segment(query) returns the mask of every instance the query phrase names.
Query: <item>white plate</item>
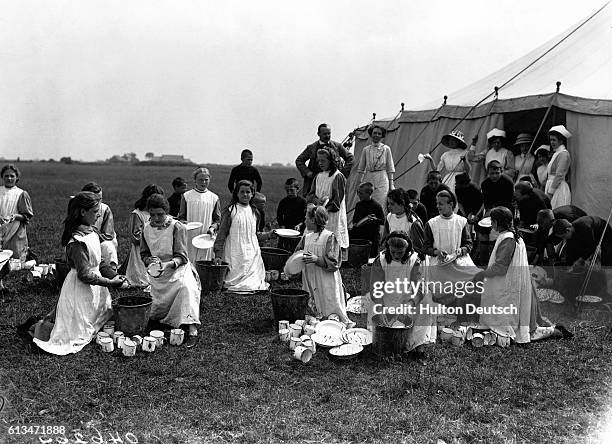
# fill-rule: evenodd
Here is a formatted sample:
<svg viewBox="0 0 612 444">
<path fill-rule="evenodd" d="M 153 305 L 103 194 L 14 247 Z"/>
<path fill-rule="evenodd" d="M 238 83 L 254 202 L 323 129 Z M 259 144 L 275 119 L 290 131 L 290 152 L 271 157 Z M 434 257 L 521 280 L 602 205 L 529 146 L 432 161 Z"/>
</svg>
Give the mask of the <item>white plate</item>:
<svg viewBox="0 0 612 444">
<path fill-rule="evenodd" d="M 584 296 L 580 296 L 576 297 L 576 301 L 586 303 L 598 303 L 602 301 L 602 298 L 597 296 L 591 295 L 582 295 Z"/>
<path fill-rule="evenodd" d="M 363 346 L 358 344 L 351 343 L 335 347 L 329 350 L 330 354 L 337 357 L 346 358 L 353 357 L 363 351 Z"/>
<path fill-rule="evenodd" d="M 292 255 L 288 258 L 283 271 L 287 274 L 293 275 L 298 274 L 303 271 L 305 264 L 303 261 L 304 252 L 303 250 L 299 250 Z"/>
<path fill-rule="evenodd" d="M 352 328 L 347 330 L 342 334 L 342 338 L 346 343 L 351 344 L 355 344 L 363 346 L 370 345 L 373 341 L 373 337 L 372 333 L 368 330 L 363 328 Z"/>
<path fill-rule="evenodd" d="M 274 230 L 277 235 L 281 237 L 290 237 L 288 238 L 294 237 L 298 237 L 300 234 L 300 232 L 296 230 L 290 229 L 278 229 Z"/>
<path fill-rule="evenodd" d="M 215 240 L 210 234 L 202 234 L 197 236 L 192 239 L 192 244 L 195 248 L 202 249 L 209 249 L 213 247 Z"/>
<path fill-rule="evenodd" d="M 484 218 L 478 222 L 478 225 L 485 228 L 489 228 L 492 227 L 491 218 L 492 217 L 486 217 Z"/>
<path fill-rule="evenodd" d="M 198 222 L 188 222 L 186 225 L 186 229 L 190 231 L 191 230 L 198 229 L 202 228 L 203 224 L 204 223 Z"/>
<path fill-rule="evenodd" d="M 340 322 L 332 320 L 326 320 L 319 322 L 315 328 L 316 333 L 329 336 L 335 336 L 339 338 L 341 337 L 346 328 L 344 324 Z"/>
<path fill-rule="evenodd" d="M 160 277 L 162 274 L 162 270 L 161 263 L 157 262 L 152 262 L 147 268 L 147 272 L 151 277 L 156 278 Z"/>
<path fill-rule="evenodd" d="M 346 306 L 346 311 L 352 313 L 356 314 L 360 314 L 367 313 L 367 309 L 364 298 L 366 296 L 355 296 L 347 301 Z"/>
<path fill-rule="evenodd" d="M 335 347 L 343 344 L 344 342 L 340 337 L 325 335 L 316 333 L 311 336 L 312 340 L 318 345 L 326 347 Z"/>
</svg>

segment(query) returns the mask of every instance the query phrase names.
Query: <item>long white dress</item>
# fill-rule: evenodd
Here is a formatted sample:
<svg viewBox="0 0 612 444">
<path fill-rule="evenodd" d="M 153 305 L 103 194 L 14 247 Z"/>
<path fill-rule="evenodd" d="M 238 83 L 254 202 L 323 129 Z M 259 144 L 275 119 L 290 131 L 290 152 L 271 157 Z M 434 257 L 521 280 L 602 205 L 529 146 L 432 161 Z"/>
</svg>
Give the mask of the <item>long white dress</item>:
<svg viewBox="0 0 612 444">
<path fill-rule="evenodd" d="M 191 264 L 187 259 L 187 263 L 175 268 L 167 268 L 160 277 L 150 279 L 151 285 L 151 295 L 153 302 L 151 307 L 150 318 L 176 328 L 183 324 L 200 324 L 199 313 L 201 286 L 198 274 Z M 174 227 L 181 223 L 171 218 L 169 222 L 165 227 L 152 227 L 148 222 L 143 229 L 143 238 L 152 256 L 160 258 L 162 262 L 170 261 L 174 256 L 175 229 L 182 230 L 178 235 L 187 237 L 185 227 Z"/>
<path fill-rule="evenodd" d="M 551 203 L 552 209 L 571 204 L 571 191 L 565 179 L 570 167 L 571 161 L 570 155 L 564 145 L 560 145 L 555 151 L 547 167 L 548 176 L 545 189 L 546 194 L 552 194 Z"/>
<path fill-rule="evenodd" d="M 499 335 L 510 338 L 518 343 L 525 343 L 551 336 L 555 330 L 553 326 L 544 327 L 537 325 L 537 301 L 528 262 L 526 248 L 523 240 L 519 239 L 506 274 L 501 276 L 487 277 L 484 282 L 484 289 L 481 301 L 481 307 L 486 310 L 492 307 L 505 308 L 513 308 L 515 312 L 504 314 L 495 314 L 485 313 L 480 315 L 479 323 L 482 327 L 491 329 Z M 506 239 L 515 237 L 512 232 L 507 231 L 499 235 L 491 255 L 488 266 L 489 268 L 495 263 L 498 246 Z"/>
<path fill-rule="evenodd" d="M 379 203 L 384 209 L 386 206 L 386 200 L 389 189 L 388 173 L 395 173 L 394 164 L 390 147 L 379 142 L 378 144 L 372 144 L 363 148 L 357 168 L 357 173 L 365 173 L 363 182 L 369 182 L 373 184 L 374 188 L 372 199 Z"/>
<path fill-rule="evenodd" d="M 90 342 L 94 336 L 112 316 L 112 303 L 110 293 L 106 287 L 86 284 L 79 279 L 75 268 L 71 268 L 64 281 L 56 309 L 55 323 L 48 342 L 43 342 L 35 337 L 34 342 L 45 351 L 57 355 L 65 355 L 78 352 Z M 99 275 L 99 267 L 101 260 L 101 251 L 98 233 L 92 232 L 86 235 L 75 234 L 70 242 L 82 242 L 87 248 L 90 270 Z"/>
<path fill-rule="evenodd" d="M 134 209 L 132 212 L 131 230 L 130 234 L 133 239 L 139 241 L 138 243 L 131 242 L 127 266 L 125 276 L 132 285 L 136 286 L 147 287 L 149 284 L 149 276 L 146 271 L 146 268 L 140 256 L 140 239 L 144 225 L 149 221 L 149 213 L 145 210 Z"/>
<path fill-rule="evenodd" d="M 535 162 L 535 158 L 532 154 L 528 153 L 526 154 L 520 154 L 515 157 L 515 171 L 518 172 L 516 182 L 520 181 L 520 178 L 524 176 L 528 176 L 533 179 L 535 179 L 533 173 L 533 167 Z"/>
<path fill-rule="evenodd" d="M 219 198 L 216 194 L 209 190 L 203 192 L 193 189 L 182 194 L 186 204 L 186 218 L 187 222 L 201 222 L 203 225 L 200 230 L 190 230 L 188 233 L 189 239 L 187 247 L 189 260 L 194 264 L 198 261 L 210 260 L 214 257 L 212 248 L 208 249 L 198 249 L 193 246 L 191 242 L 192 238 L 207 231 L 213 221 L 213 213 L 216 205 L 218 205 Z"/>
<path fill-rule="evenodd" d="M 231 225 L 225 241 L 223 260 L 229 264 L 229 270 L 225 282 L 226 290 L 235 292 L 265 290 L 270 286 L 265 280 L 265 269 L 258 240 L 256 235 L 257 219 L 253 209 L 248 205 L 238 203 L 230 208 Z"/>
<path fill-rule="evenodd" d="M 410 351 L 421 345 L 436 342 L 437 330 L 436 315 L 429 312 L 425 307 L 431 308 L 438 306 L 433 301 L 429 292 L 425 293 L 419 304 L 415 308 L 415 314 L 409 314 L 413 321 L 413 327 L 410 329 L 405 351 Z M 379 262 L 383 273 L 385 282 L 405 282 L 411 281 L 413 268 L 418 260 L 418 253 L 413 253 L 405 264 L 397 261 L 386 262 L 385 253 L 381 252 L 377 261 L 373 267 L 377 267 Z M 384 307 L 394 307 L 398 308 L 410 301 L 415 295 L 411 293 L 405 292 L 398 293 L 394 292 L 385 292 L 381 302 Z M 372 302 L 368 311 L 368 328 L 372 330 L 373 326 L 371 320 L 374 313 L 374 305 Z"/>
<path fill-rule="evenodd" d="M 28 251 L 28 242 L 25 222 L 15 220 L 4 224 L 0 225 L 0 247 L 3 249 L 9 249 L 13 251 L 13 258 L 19 259 L 25 261 Z M 9 217 L 20 213 L 28 218 L 33 216 L 31 200 L 28 193 L 16 186 L 8 188 L 3 185 L 0 188 L 0 218 Z"/>
<path fill-rule="evenodd" d="M 340 203 L 340 210 L 335 212 L 328 211 L 328 217 L 329 217 L 326 229 L 334 233 L 341 248 L 348 248 L 349 244 L 348 227 L 346 211 L 345 197 L 343 197 Z M 336 176 L 343 174 L 338 170 L 330 176 L 328 171 L 318 173 L 316 177 L 316 186 L 315 193 L 318 198 L 322 201 L 331 197 L 332 195 L 332 189 Z"/>
<path fill-rule="evenodd" d="M 462 173 L 468 172 L 464 163 L 461 159 L 461 157 L 467 156 L 468 149 L 450 149 L 450 150 L 442 154 L 437 168 L 439 172 L 443 173 L 443 178 L 442 183 L 450 188 L 455 194 L 455 177 Z"/>
<path fill-rule="evenodd" d="M 314 232 L 307 234 L 304 238 L 304 251 L 309 252 L 321 258 L 327 258 L 325 268 L 313 263 L 305 265 L 302 275 L 302 288 L 310 294 L 310 308 L 317 317 L 326 317 L 332 314 L 337 314 L 342 322 L 350 322 L 346 312 L 346 297 L 343 286 L 340 272 L 338 268 L 340 261 L 340 248 L 334 233 L 324 228 L 320 233 Z"/>
</svg>

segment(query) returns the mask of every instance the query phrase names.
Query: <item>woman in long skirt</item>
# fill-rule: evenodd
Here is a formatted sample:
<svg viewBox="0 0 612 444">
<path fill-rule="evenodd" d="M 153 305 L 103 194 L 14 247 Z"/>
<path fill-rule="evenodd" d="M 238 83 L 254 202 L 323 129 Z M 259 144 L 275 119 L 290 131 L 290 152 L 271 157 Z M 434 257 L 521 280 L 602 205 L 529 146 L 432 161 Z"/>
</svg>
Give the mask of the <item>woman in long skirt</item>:
<svg viewBox="0 0 612 444">
<path fill-rule="evenodd" d="M 116 274 L 110 266 L 101 262 L 101 252 L 99 236 L 92 227 L 96 220 L 99 210 L 99 201 L 92 192 L 80 192 L 70 200 L 62 240 L 70 270 L 65 278 L 55 312 L 55 322 L 49 338 L 35 337 L 34 342 L 44 351 L 58 355 L 65 355 L 78 352 L 90 342 L 95 335 L 112 316 L 111 298 L 107 287 L 120 287 L 123 283 L 124 279 Z"/>
<path fill-rule="evenodd" d="M 374 189 L 371 198 L 380 204 L 384 210 L 388 191 L 394 189 L 393 180 L 395 169 L 390 147 L 380 141 L 386 136 L 386 129 L 378 125 L 374 125 L 367 129 L 373 143 L 363 148 L 357 168 L 359 176 L 359 184 L 366 182 L 373 183 Z"/>
<path fill-rule="evenodd" d="M 154 320 L 159 320 L 164 324 L 177 328 L 184 327 L 187 331 L 188 337 L 185 343 L 188 349 L 194 347 L 198 341 L 199 312 L 201 285 L 198 275 L 187 256 L 186 242 L 187 236 L 186 227 L 169 215 L 169 204 L 162 194 L 154 194 L 147 200 L 147 208 L 150 215 L 150 221 L 143 227 L 140 250 L 142 260 L 146 266 L 157 263 L 159 270 L 154 269 L 150 280 L 153 303 L 151 307 L 150 318 Z"/>
</svg>

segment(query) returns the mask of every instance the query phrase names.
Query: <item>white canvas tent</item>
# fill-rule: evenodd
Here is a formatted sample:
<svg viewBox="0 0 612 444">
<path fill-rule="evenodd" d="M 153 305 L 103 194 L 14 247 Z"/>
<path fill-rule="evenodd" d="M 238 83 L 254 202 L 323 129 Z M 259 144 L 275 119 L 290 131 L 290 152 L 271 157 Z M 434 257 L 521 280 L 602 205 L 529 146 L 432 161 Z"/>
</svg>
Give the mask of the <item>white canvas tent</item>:
<svg viewBox="0 0 612 444">
<path fill-rule="evenodd" d="M 475 134 L 479 136 L 477 151 L 485 150 L 487 132 L 494 127 L 505 129 L 508 135 L 508 142 L 513 143 L 518 133 L 527 132 L 534 134 L 541 128 L 533 149 L 546 142 L 546 132 L 553 125 L 564 124 L 573 135 L 568 144 L 572 159 L 569 183 L 572 190 L 572 203 L 584 209 L 587 213 L 607 218 L 612 202 L 608 188 L 612 173 L 612 6 L 606 4 L 599 10 L 555 38 L 496 72 L 449 96 L 446 104 L 440 107 L 442 101 L 424 106 L 422 111 L 401 111 L 396 118 L 375 121 L 388 129 L 385 143 L 391 147 L 396 167 L 395 187 L 422 189 L 429 166 L 426 162 L 418 165 L 417 158 L 419 153 L 431 152 L 436 164 L 446 148 L 439 143 L 442 136 L 457 128 L 465 134 L 467 145 Z M 355 148 L 356 164 L 364 146 L 368 144 L 367 125 L 355 130 Z M 353 208 L 356 201 L 357 174 L 352 173 L 347 188 L 348 209 Z M 479 183 L 485 173 L 478 167 L 472 171 L 473 180 Z M 557 81 L 561 82 L 560 92 L 556 92 Z"/>
</svg>

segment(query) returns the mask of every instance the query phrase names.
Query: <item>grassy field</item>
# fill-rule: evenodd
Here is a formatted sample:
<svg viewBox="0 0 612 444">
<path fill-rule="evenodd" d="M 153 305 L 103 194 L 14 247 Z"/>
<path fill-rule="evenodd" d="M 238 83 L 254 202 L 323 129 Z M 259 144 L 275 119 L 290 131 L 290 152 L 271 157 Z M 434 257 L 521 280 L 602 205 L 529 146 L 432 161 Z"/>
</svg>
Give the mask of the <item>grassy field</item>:
<svg viewBox="0 0 612 444">
<path fill-rule="evenodd" d="M 335 442 L 492 443 L 528 442 L 543 443 L 609 442 L 600 433 L 610 422 L 612 337 L 606 334 L 611 320 L 598 313 L 583 312 L 583 321 L 574 320 L 562 309 L 542 304 L 552 320 L 564 320 L 576 335 L 573 341 L 547 341 L 522 347 L 470 349 L 438 344 L 426 366 L 411 360 L 380 362 L 367 353 L 353 361 L 334 362 L 321 350 L 307 366 L 291 359 L 288 351 L 275 339 L 269 295 L 239 296 L 220 293 L 203 294 L 201 301 L 202 340 L 195 350 L 167 347 L 151 355 L 140 353 L 130 360 L 117 353 L 108 356 L 91 345 L 75 356 L 59 357 L 27 353 L 14 331 L 30 314 L 44 314 L 55 305 L 59 292 L 52 281 L 43 280 L 28 284 L 23 273 L 13 273 L 7 281 L 14 291 L 13 299 L 0 305 L 0 394 L 8 401 L 0 409 L 0 442 L 47 442 L 34 435 L 35 429 L 22 429 L 31 434 L 9 434 L 10 426 L 65 426 L 71 442 L 117 442 L 117 435 L 124 442 L 178 443 Z M 191 168 L 165 168 L 43 164 L 21 164 L 23 178 L 20 185 L 31 193 L 36 214 L 28 231 L 31 245 L 45 263 L 61 253 L 59 237 L 67 201 L 86 181 L 95 180 L 103 186 L 105 199 L 114 211 L 122 258 L 127 254 L 127 217 L 145 184 L 155 182 L 168 190 L 175 175 L 189 176 Z M 268 220 L 273 220 L 277 203 L 284 194 L 281 183 L 298 172 L 290 169 L 261 169 L 268 201 Z M 228 167 L 215 167 L 211 187 L 227 202 Z M 359 273 L 348 268 L 342 271 L 349 293 L 359 293 Z"/>
</svg>

